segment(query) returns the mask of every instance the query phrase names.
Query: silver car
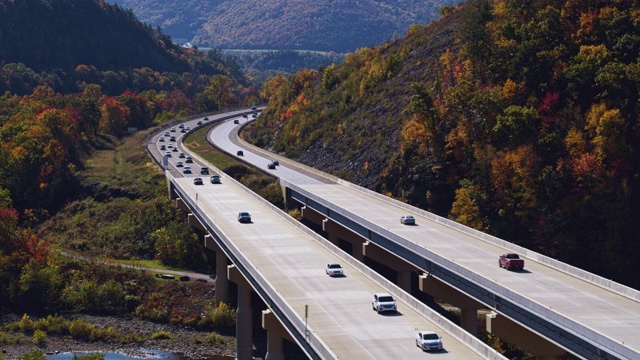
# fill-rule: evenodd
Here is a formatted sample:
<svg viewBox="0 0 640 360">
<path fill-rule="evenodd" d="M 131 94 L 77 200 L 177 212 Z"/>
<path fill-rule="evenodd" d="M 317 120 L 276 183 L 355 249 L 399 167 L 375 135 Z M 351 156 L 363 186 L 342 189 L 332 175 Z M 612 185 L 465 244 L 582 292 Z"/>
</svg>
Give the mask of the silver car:
<svg viewBox="0 0 640 360">
<path fill-rule="evenodd" d="M 372 309 L 378 313 L 385 312 L 397 312 L 397 307 L 396 302 L 392 295 L 385 293 L 375 293 L 372 303 Z"/>
<path fill-rule="evenodd" d="M 326 267 L 326 274 L 332 277 L 337 276 L 343 276 L 344 274 L 343 269 L 340 264 L 336 263 L 328 263 Z"/>
<path fill-rule="evenodd" d="M 413 216 L 409 215 L 403 215 L 400 220 L 401 224 L 410 225 L 415 225 L 415 219 Z"/>
<path fill-rule="evenodd" d="M 432 331 L 421 331 L 416 334 L 416 346 L 420 347 L 423 351 L 433 351 L 442 350 L 443 346 L 442 340 L 440 336 L 436 333 Z"/>
</svg>

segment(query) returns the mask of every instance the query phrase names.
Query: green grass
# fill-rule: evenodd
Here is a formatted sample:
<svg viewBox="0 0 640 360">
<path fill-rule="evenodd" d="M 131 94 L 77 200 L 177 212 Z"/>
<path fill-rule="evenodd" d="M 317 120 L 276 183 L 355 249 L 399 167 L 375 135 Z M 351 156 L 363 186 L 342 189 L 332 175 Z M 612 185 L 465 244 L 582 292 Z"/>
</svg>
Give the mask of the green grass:
<svg viewBox="0 0 640 360">
<path fill-rule="evenodd" d="M 158 260 L 142 260 L 138 259 L 136 260 L 118 260 L 114 261 L 115 263 L 147 268 L 162 270 L 183 271 L 191 271 L 187 269 L 173 267 L 164 265 Z"/>
<path fill-rule="evenodd" d="M 187 135 L 183 141 L 184 145 L 192 151 L 224 172 L 228 169 L 234 166 L 239 166 L 244 164 L 221 152 L 215 148 L 206 141 L 206 135 L 210 127 L 203 127 Z"/>
</svg>

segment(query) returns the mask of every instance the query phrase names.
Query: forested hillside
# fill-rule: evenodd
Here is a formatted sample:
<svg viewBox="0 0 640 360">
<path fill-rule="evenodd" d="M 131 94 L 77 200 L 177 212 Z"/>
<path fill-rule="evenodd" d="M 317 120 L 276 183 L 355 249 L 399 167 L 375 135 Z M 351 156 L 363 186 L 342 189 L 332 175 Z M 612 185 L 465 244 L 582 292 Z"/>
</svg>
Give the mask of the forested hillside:
<svg viewBox="0 0 640 360">
<path fill-rule="evenodd" d="M 0 34 L 0 59 L 7 63 L 21 62 L 35 71 L 58 69 L 65 71 L 73 70 L 78 64 L 90 64 L 101 70 L 125 70 L 129 67 L 148 67 L 160 71 L 182 72 L 191 70 L 179 47 L 171 42 L 170 38 L 136 19 L 132 11 L 112 6 L 103 1 L 84 1 L 62 0 L 47 1 L 35 0 L 22 0 L 18 1 L 0 0 L 0 22 L 2 30 Z"/>
<path fill-rule="evenodd" d="M 215 307 L 210 303 L 190 304 L 191 290 L 204 294 L 211 290 L 204 285 L 178 284 L 165 288 L 147 276 L 90 264 L 61 255 L 58 250 L 85 252 L 91 243 L 92 256 L 152 260 L 157 256 L 164 264 L 206 272 L 209 263 L 202 243 L 184 221 L 184 214 L 172 206 L 166 195 L 165 179 L 148 157 L 143 146 L 146 136 L 154 127 L 176 119 L 257 102 L 258 88 L 250 86 L 235 61 L 224 57 L 220 51 L 204 52 L 177 47 L 161 32 L 142 24 L 129 12 L 99 0 L 0 0 L 0 316 L 7 311 L 53 314 L 65 311 L 126 315 L 197 326 L 205 313 Z M 129 149 L 120 150 L 121 143 L 130 136 L 135 139 Z"/>
<path fill-rule="evenodd" d="M 417 23 L 424 24 L 439 17 L 438 10 L 441 6 L 455 4 L 454 0 L 386 0 L 382 1 L 364 0 L 320 0 L 312 1 L 290 0 L 211 0 L 201 1 L 163 0 L 109 0 L 123 7 L 132 9 L 141 20 L 162 28 L 176 40 L 189 41 L 196 46 L 238 49 L 315 50 L 341 52 L 351 52 L 363 46 L 371 46 L 387 41 L 396 33 L 403 34 L 410 25 Z"/>
<path fill-rule="evenodd" d="M 473 0 L 453 8 L 443 8 L 444 18 L 425 27 L 413 26 L 404 38 L 373 48 L 363 48 L 348 56 L 341 65 L 270 79 L 262 89 L 269 100 L 268 108 L 244 135 L 256 144 L 457 221 L 639 289 L 640 281 L 635 274 L 640 244 L 640 132 L 638 113 L 640 68 L 640 6 L 637 1 L 539 0 L 529 1 Z"/>
</svg>

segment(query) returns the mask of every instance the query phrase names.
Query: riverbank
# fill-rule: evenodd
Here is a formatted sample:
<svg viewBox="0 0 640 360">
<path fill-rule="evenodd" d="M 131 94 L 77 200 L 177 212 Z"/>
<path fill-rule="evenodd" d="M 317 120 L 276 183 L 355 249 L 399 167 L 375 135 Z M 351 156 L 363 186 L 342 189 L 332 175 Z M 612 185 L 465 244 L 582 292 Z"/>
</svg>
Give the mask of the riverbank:
<svg viewBox="0 0 640 360">
<path fill-rule="evenodd" d="M 223 340 L 219 342 L 206 341 L 211 338 L 211 332 L 195 330 L 187 327 L 169 324 L 161 324 L 133 318 L 126 318 L 86 315 L 74 315 L 67 318 L 74 319 L 81 319 L 98 327 L 105 329 L 112 328 L 116 331 L 124 333 L 134 333 L 142 336 L 145 340 L 139 342 L 129 343 L 110 341 L 81 341 L 67 337 L 48 335 L 43 345 L 39 346 L 32 343 L 32 339 L 29 335 L 14 333 L 7 333 L 14 339 L 9 346 L 0 341 L 0 351 L 6 360 L 12 360 L 31 351 L 39 351 L 46 354 L 54 354 L 66 352 L 118 352 L 132 357 L 149 358 L 150 353 L 142 350 L 154 350 L 178 354 L 182 360 L 218 360 L 235 359 L 235 337 L 221 335 Z M 0 324 L 4 325 L 20 319 L 19 315 L 11 314 L 0 315 Z M 151 335 L 162 330 L 170 334 L 171 339 L 151 339 Z"/>
</svg>

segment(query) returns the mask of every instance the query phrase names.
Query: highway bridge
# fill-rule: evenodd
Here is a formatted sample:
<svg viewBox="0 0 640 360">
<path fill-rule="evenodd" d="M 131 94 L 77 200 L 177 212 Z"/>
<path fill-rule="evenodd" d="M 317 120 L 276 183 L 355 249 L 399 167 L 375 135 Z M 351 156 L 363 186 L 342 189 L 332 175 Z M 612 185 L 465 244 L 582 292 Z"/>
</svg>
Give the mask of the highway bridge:
<svg viewBox="0 0 640 360">
<path fill-rule="evenodd" d="M 223 121 L 209 135 L 214 144 L 234 157 L 240 148 L 245 153 L 241 160 L 261 168 L 279 178 L 289 206 L 301 206 L 305 221 L 317 224 L 324 236 L 319 238 L 289 220 L 289 225 L 298 228 L 332 254 L 322 262 L 332 259 L 352 266 L 346 273 L 362 274 L 377 284 L 361 294 L 377 292 L 375 286 L 380 286 L 406 302 L 400 308 L 417 308 L 425 319 L 432 317 L 412 295 L 423 292 L 444 300 L 460 308 L 464 334 L 472 338 L 476 331 L 478 309 L 493 309 L 487 320 L 488 330 L 528 349 L 542 358 L 556 358 L 568 351 L 584 359 L 640 359 L 640 297 L 637 291 L 588 273 L 386 197 L 243 143 L 236 138 L 237 130 L 248 120 L 230 113 L 239 123 Z M 368 348 L 371 357 L 333 352 L 341 346 L 328 340 L 333 337 L 315 328 L 319 348 L 331 349 L 330 353 L 316 355 L 320 358 L 387 358 L 392 355 L 408 358 L 382 349 L 370 349 L 369 344 L 356 341 L 349 348 Z M 349 335 L 373 327 L 384 336 L 372 343 L 399 344 L 413 341 L 412 331 L 436 327 L 438 323 L 404 328 L 400 337 L 388 337 L 392 332 L 385 331 L 389 321 L 376 325 L 368 319 L 364 324 L 349 326 Z M 445 345 L 457 338 L 478 357 L 489 358 L 500 356 L 478 345 L 449 324 L 436 330 L 445 335 Z M 216 244 L 225 242 L 217 238 L 226 233 L 219 227 L 218 210 L 197 211 L 201 193 L 196 191 L 196 210 L 193 214 L 216 239 Z M 524 272 L 509 272 L 497 267 L 498 254 L 513 250 L 524 256 L 527 263 Z M 175 170 L 168 172 L 169 183 L 184 202 L 193 202 L 193 196 L 183 178 L 171 175 Z M 309 332 L 297 330 L 280 314 L 276 314 L 294 341 L 303 347 Z M 261 239 L 256 259 L 283 247 L 276 243 L 266 246 L 276 239 Z M 280 260 L 284 254 L 277 253 L 269 271 L 291 273 L 290 264 Z M 387 277 L 398 285 L 393 285 L 369 269 L 365 264 L 374 264 L 393 271 Z M 304 302 L 314 304 L 327 298 L 323 291 L 307 293 Z M 399 217 L 408 213 L 416 218 L 416 226 L 400 225 Z M 259 234 L 266 236 L 262 228 L 257 233 L 232 235 L 233 243 L 239 238 L 257 239 Z M 348 306 L 339 311 L 341 320 L 360 306 L 348 301 Z M 279 240 L 287 226 L 278 226 L 277 230 L 267 232 Z M 301 319 L 301 304 L 287 308 L 294 311 L 293 318 Z M 226 249 L 222 249 L 236 267 L 244 266 Z M 275 158 L 281 162 L 275 170 L 267 169 L 265 165 Z M 256 292 L 274 290 L 267 287 L 251 284 Z M 467 357 L 458 353 L 447 345 L 447 355 Z M 237 208 L 225 208 L 222 212 L 231 217 Z M 355 298 L 355 293 L 351 295 L 336 295 L 340 300 Z M 336 282 L 321 284 L 331 290 Z M 346 322 L 351 324 L 362 317 L 358 315 Z M 403 320 L 413 321 L 401 310 Z M 214 204 L 224 203 L 223 199 L 212 199 Z M 303 280 L 305 286 L 317 278 Z M 329 328 L 343 328 L 334 322 Z M 389 318 L 375 316 L 372 321 Z M 321 257 L 314 253 L 309 260 Z M 283 311 L 278 306 L 272 312 Z M 331 317 L 328 310 L 323 316 Z"/>
</svg>

